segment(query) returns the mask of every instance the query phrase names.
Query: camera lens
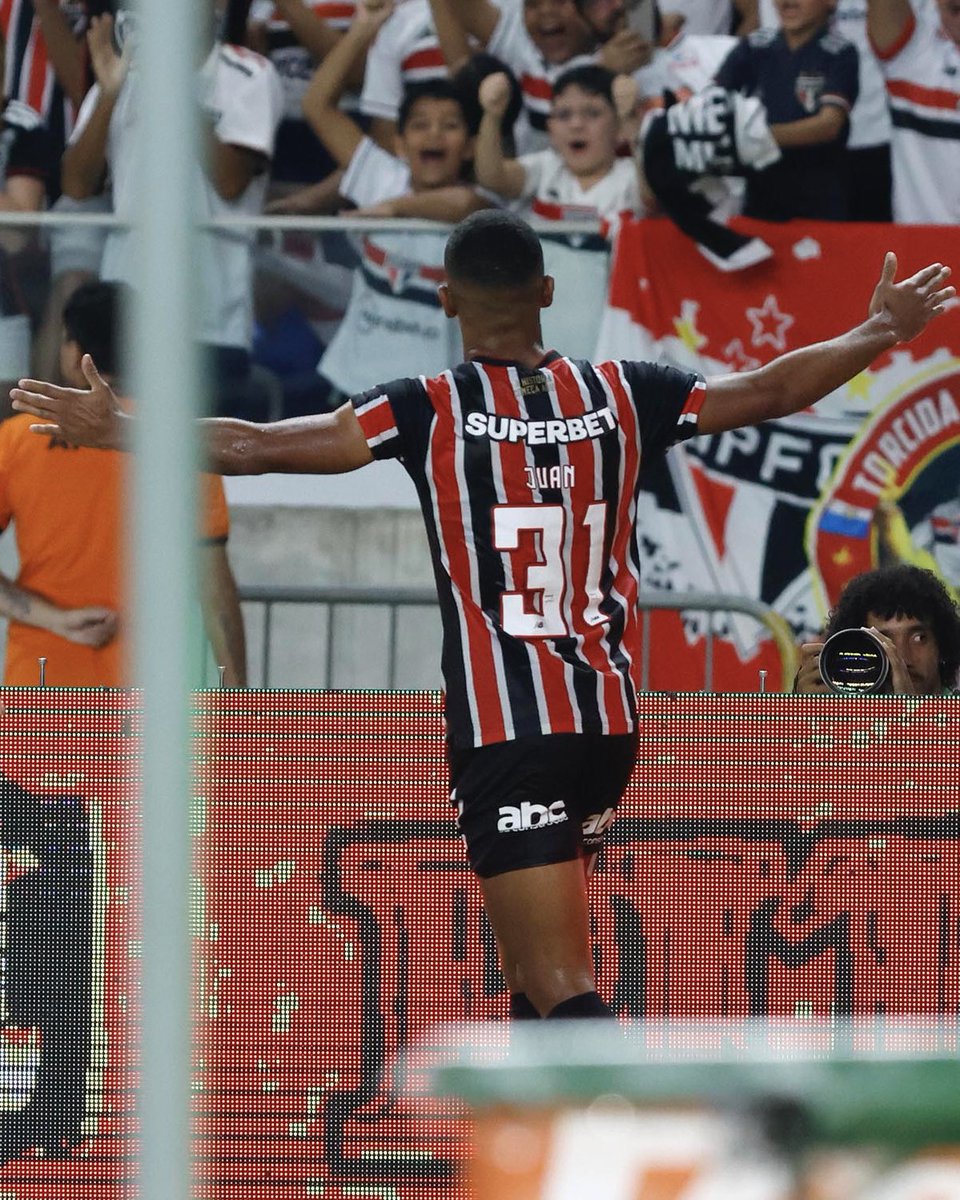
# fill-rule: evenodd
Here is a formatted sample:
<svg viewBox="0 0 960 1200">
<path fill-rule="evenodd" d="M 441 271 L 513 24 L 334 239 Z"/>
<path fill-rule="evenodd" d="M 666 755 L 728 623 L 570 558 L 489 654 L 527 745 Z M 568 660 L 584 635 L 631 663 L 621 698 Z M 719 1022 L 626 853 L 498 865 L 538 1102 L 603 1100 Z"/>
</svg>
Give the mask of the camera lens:
<svg viewBox="0 0 960 1200">
<path fill-rule="evenodd" d="M 876 637 L 866 630 L 854 628 L 839 631 L 827 639 L 820 653 L 819 667 L 822 678 L 833 691 L 843 694 L 875 694 L 889 691 L 889 661 L 882 645 Z"/>
</svg>

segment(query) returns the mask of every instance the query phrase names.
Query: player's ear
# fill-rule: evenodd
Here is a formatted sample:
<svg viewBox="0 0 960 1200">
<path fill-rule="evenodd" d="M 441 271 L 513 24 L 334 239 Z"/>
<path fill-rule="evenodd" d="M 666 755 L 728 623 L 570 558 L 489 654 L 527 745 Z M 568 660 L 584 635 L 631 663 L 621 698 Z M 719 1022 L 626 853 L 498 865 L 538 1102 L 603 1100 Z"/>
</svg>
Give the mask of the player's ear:
<svg viewBox="0 0 960 1200">
<path fill-rule="evenodd" d="M 438 294 L 441 306 L 447 318 L 455 318 L 458 314 L 457 306 L 455 301 L 451 294 L 447 284 L 440 284 L 438 287 Z"/>
<path fill-rule="evenodd" d="M 540 308 L 547 308 L 552 306 L 554 295 L 555 283 L 554 276 L 546 275 L 542 279 L 540 302 Z"/>
</svg>

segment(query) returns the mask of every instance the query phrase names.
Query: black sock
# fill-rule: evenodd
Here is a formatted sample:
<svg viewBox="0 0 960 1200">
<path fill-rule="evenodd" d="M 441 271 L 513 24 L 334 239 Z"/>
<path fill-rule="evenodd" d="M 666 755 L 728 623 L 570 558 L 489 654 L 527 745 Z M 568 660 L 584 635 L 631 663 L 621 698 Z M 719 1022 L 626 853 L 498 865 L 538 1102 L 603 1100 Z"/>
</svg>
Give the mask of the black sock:
<svg viewBox="0 0 960 1200">
<path fill-rule="evenodd" d="M 524 992 L 510 994 L 510 1019 L 514 1021 L 523 1020 L 540 1020 L 540 1014 Z"/>
<path fill-rule="evenodd" d="M 547 1014 L 547 1019 L 560 1019 L 599 1018 L 614 1019 L 614 1014 L 611 1008 L 604 1002 L 596 991 L 592 991 L 571 997 L 557 1005 Z"/>
</svg>

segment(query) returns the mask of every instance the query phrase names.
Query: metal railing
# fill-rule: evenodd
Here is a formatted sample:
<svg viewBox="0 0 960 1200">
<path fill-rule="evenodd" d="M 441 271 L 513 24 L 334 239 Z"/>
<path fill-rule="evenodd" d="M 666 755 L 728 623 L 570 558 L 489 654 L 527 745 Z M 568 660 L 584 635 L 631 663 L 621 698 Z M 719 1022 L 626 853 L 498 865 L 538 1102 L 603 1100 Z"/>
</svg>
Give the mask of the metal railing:
<svg viewBox="0 0 960 1200">
<path fill-rule="evenodd" d="M 325 662 L 322 687 L 331 687 L 337 632 L 336 614 L 339 609 L 358 606 L 374 606 L 387 609 L 387 688 L 396 687 L 398 618 L 401 609 L 437 607 L 436 592 L 430 587 L 330 586 L 307 587 L 303 586 L 247 585 L 239 588 L 241 602 L 263 606 L 262 646 L 260 653 L 261 687 L 273 686 L 271 679 L 272 640 L 275 628 L 274 608 L 277 604 L 314 605 L 327 609 Z M 782 617 L 755 600 L 737 595 L 691 591 L 683 593 L 641 593 L 637 602 L 642 614 L 643 652 L 640 671 L 640 685 L 643 690 L 649 689 L 650 669 L 651 615 L 658 611 L 710 614 L 705 629 L 705 656 L 703 690 L 713 691 L 716 634 L 711 614 L 738 614 L 753 619 L 768 631 L 778 650 L 781 667 L 781 680 L 771 682 L 771 690 L 789 691 L 796 669 L 796 647 L 789 627 Z"/>
</svg>

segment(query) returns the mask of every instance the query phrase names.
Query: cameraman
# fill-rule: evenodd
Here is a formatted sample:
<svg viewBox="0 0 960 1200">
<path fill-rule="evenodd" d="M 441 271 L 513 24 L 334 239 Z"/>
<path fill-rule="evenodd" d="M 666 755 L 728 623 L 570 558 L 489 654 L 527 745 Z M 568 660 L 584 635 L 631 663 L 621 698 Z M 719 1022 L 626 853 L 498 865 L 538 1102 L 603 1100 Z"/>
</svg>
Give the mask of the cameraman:
<svg viewBox="0 0 960 1200">
<path fill-rule="evenodd" d="M 951 694 L 957 690 L 957 676 L 960 665 L 960 613 L 940 580 L 930 571 L 907 564 L 896 564 L 860 574 L 848 583 L 829 618 L 823 641 L 803 644 L 800 648 L 800 667 L 792 690 L 799 693 L 826 693 L 830 691 L 819 670 L 819 655 L 826 639 L 841 629 L 869 628 L 882 644 L 890 664 L 891 692 L 918 695 Z"/>
</svg>

